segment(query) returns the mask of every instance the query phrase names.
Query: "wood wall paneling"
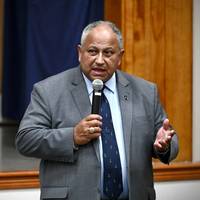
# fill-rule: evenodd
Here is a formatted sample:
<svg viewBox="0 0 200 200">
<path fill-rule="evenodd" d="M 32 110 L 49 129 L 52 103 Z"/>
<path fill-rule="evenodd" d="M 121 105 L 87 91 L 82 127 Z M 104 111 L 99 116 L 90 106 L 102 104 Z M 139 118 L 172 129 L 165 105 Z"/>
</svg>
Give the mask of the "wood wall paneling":
<svg viewBox="0 0 200 200">
<path fill-rule="evenodd" d="M 165 106 L 168 113 L 179 134 L 180 142 L 180 146 L 179 159 L 182 160 L 187 160 L 187 161 L 192 159 L 192 0 L 177 0 L 175 1 L 171 0 L 166 2 L 166 43 L 165 64 L 166 72 L 165 79 L 166 83 L 165 102 Z"/>
<path fill-rule="evenodd" d="M 105 7 L 104 5 L 104 16 L 105 20 L 108 20 L 113 22 L 114 23 L 121 29 L 121 4 L 123 0 L 105 0 L 104 3 Z"/>
</svg>

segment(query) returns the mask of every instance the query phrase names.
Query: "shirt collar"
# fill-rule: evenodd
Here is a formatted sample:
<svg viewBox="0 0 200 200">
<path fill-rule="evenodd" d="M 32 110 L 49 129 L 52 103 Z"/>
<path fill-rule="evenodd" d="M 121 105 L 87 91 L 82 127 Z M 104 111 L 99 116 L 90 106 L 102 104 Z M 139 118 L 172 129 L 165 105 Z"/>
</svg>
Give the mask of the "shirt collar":
<svg viewBox="0 0 200 200">
<path fill-rule="evenodd" d="M 117 92 L 116 91 L 116 74 L 114 73 L 110 79 L 105 83 L 107 89 L 113 93 Z M 85 81 L 89 96 L 93 91 L 92 82 L 82 73 Z"/>
</svg>

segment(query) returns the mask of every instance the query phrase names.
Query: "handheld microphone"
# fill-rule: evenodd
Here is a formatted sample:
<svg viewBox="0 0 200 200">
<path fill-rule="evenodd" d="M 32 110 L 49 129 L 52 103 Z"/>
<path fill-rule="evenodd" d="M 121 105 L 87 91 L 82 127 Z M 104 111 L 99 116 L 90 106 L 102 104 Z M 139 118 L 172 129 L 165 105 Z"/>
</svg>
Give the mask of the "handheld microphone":
<svg viewBox="0 0 200 200">
<path fill-rule="evenodd" d="M 103 81 L 99 79 L 95 79 L 92 83 L 93 88 L 93 92 L 92 107 L 91 114 L 99 114 L 100 105 L 101 101 L 102 90 L 103 86 Z"/>
</svg>

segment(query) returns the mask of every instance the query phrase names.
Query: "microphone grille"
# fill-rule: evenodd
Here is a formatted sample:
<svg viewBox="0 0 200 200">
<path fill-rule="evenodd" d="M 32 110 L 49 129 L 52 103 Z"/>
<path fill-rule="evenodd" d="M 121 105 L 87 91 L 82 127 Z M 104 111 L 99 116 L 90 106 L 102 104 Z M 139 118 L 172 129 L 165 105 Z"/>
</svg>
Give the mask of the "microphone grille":
<svg viewBox="0 0 200 200">
<path fill-rule="evenodd" d="M 103 81 L 99 79 L 95 79 L 92 83 L 93 89 L 97 91 L 102 90 L 103 86 Z"/>
</svg>

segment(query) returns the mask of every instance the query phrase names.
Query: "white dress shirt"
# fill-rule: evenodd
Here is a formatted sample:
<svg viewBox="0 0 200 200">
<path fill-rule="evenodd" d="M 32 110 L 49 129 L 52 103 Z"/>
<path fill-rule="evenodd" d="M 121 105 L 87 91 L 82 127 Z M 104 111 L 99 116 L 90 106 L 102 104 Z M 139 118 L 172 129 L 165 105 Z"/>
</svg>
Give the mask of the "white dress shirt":
<svg viewBox="0 0 200 200">
<path fill-rule="evenodd" d="M 105 83 L 106 87 L 104 90 L 105 95 L 108 100 L 110 106 L 113 123 L 114 128 L 118 147 L 120 156 L 122 171 L 123 187 L 123 191 L 119 198 L 120 199 L 124 199 L 128 197 L 128 182 L 126 156 L 125 152 L 124 139 L 122 123 L 120 106 L 119 103 L 118 93 L 116 83 L 116 77 L 115 72 L 112 77 Z M 100 136 L 99 141 L 99 145 L 101 164 L 101 185 L 102 197 L 106 199 L 103 194 L 103 156 L 102 141 Z M 86 83 L 87 88 L 91 104 L 92 104 L 92 100 L 93 92 L 92 82 L 83 74 L 84 79 Z"/>
</svg>

